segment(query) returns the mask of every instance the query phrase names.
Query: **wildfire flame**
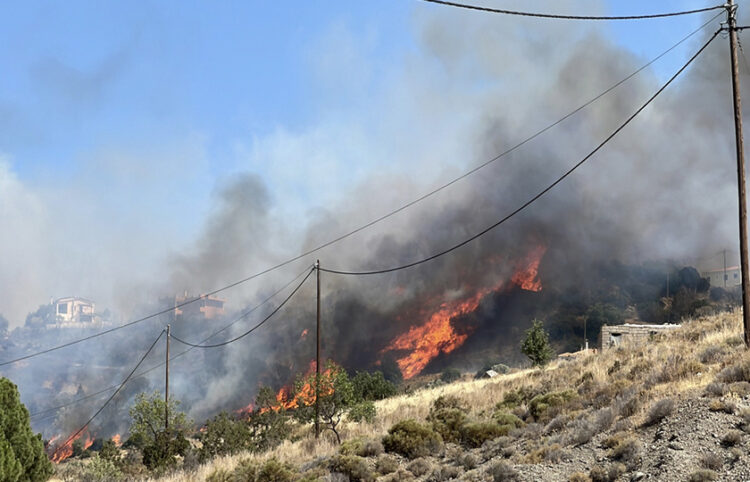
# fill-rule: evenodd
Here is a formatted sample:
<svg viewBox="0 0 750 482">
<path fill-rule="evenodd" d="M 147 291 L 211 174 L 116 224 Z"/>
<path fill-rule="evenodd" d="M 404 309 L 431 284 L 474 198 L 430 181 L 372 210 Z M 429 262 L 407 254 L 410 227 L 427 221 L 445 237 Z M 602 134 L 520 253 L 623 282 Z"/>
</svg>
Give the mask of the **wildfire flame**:
<svg viewBox="0 0 750 482">
<path fill-rule="evenodd" d="M 277 394 L 276 398 L 278 403 L 271 409 L 278 411 L 282 409 L 293 409 L 302 406 L 309 406 L 315 403 L 315 387 L 313 383 L 306 382 L 297 393 L 293 393 L 292 387 L 282 387 Z M 333 387 L 328 384 L 323 383 L 321 386 L 321 395 L 326 396 L 333 393 Z M 316 372 L 316 365 L 315 360 L 313 360 L 304 378 L 307 379 Z M 333 373 L 333 369 L 329 368 L 321 372 L 321 378 L 329 376 Z"/>
<path fill-rule="evenodd" d="M 115 435 L 111 437 L 111 439 L 115 444 L 115 445 L 119 447 L 122 445 L 121 436 L 120 434 L 115 434 Z"/>
<path fill-rule="evenodd" d="M 411 351 L 408 355 L 396 360 L 405 379 L 409 379 L 420 373 L 429 363 L 433 359 L 441 353 L 450 353 L 465 342 L 470 333 L 457 334 L 450 321 L 454 318 L 472 312 L 477 308 L 482 298 L 488 294 L 501 288 L 502 282 L 492 287 L 479 290 L 469 297 L 461 300 L 447 301 L 440 304 L 436 312 L 432 313 L 424 324 L 417 326 L 412 326 L 407 332 L 400 335 L 391 342 L 381 353 L 388 351 Z M 516 269 L 510 281 L 524 290 L 539 292 L 542 288 L 541 281 L 538 276 L 538 271 L 541 260 L 547 249 L 543 244 L 534 248 L 521 260 L 516 265 Z"/>
<path fill-rule="evenodd" d="M 512 283 L 524 290 L 537 292 L 542 290 L 542 283 L 538 276 L 539 265 L 543 257 L 547 250 L 547 246 L 539 245 L 530 251 L 525 258 L 518 262 L 516 271 L 511 279 Z"/>
<path fill-rule="evenodd" d="M 87 428 L 75 437 L 70 439 L 62 446 L 55 450 L 52 457 L 52 461 L 55 463 L 59 463 L 73 455 L 73 443 L 80 438 L 84 437 L 82 446 L 84 451 L 92 445 L 94 440 L 92 436 L 89 433 Z M 56 436 L 53 440 L 57 438 Z"/>
<path fill-rule="evenodd" d="M 304 329 L 300 337 L 301 339 L 305 339 L 307 336 L 309 332 L 309 330 L 308 329 Z"/>
</svg>

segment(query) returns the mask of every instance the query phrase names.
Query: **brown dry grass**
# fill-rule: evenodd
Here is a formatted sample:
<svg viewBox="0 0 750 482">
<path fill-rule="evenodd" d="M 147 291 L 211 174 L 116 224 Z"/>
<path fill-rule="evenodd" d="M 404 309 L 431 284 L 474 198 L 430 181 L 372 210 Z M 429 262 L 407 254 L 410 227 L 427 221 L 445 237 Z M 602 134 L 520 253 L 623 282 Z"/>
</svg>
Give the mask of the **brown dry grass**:
<svg viewBox="0 0 750 482">
<path fill-rule="evenodd" d="M 574 389 L 584 380 L 603 397 L 612 396 L 607 387 L 618 387 L 623 390 L 632 385 L 637 388 L 640 402 L 632 420 L 638 424 L 644 422 L 649 407 L 656 400 L 701 392 L 724 366 L 750 359 L 742 345 L 736 345 L 736 337 L 742 333 L 740 311 L 735 311 L 683 322 L 683 327 L 641 346 L 626 345 L 599 353 L 592 351 L 580 355 L 573 361 L 555 361 L 543 370 L 521 370 L 491 379 L 462 381 L 384 400 L 377 403 L 377 417 L 373 424 L 348 423 L 342 429 L 342 440 L 358 437 L 380 439 L 395 422 L 411 418 L 424 420 L 433 401 L 441 395 L 453 395 L 458 397 L 477 414 L 490 413 L 507 392 L 524 387 L 544 387 L 546 391 Z M 317 445 L 310 430 L 305 430 L 302 439 L 293 443 L 288 441 L 268 452 L 261 454 L 248 453 L 215 459 L 193 471 L 176 473 L 160 479 L 164 482 L 203 480 L 215 469 L 233 470 L 241 459 L 250 459 L 261 461 L 273 457 L 297 466 L 316 457 L 332 455 L 339 448 L 326 436 Z M 724 353 L 710 363 L 704 364 L 700 362 L 701 355 L 708 347 L 721 346 Z"/>
</svg>

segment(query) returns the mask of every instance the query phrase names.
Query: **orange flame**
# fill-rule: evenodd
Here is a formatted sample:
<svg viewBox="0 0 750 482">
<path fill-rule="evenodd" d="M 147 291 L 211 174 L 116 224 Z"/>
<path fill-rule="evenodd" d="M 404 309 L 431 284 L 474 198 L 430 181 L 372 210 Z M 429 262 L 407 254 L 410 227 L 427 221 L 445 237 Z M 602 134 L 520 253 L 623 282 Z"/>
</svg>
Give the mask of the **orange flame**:
<svg viewBox="0 0 750 482">
<path fill-rule="evenodd" d="M 405 379 L 410 379 L 422 371 L 428 363 L 442 352 L 449 353 L 461 346 L 468 337 L 468 334 L 457 334 L 451 324 L 452 318 L 474 311 L 483 297 L 489 293 L 499 288 L 499 285 L 494 287 L 481 290 L 469 298 L 462 301 L 446 302 L 442 303 L 438 311 L 432 314 L 427 322 L 420 326 L 412 326 L 409 331 L 397 337 L 382 351 L 405 350 L 411 350 L 410 354 L 397 360 L 398 364 Z"/>
<path fill-rule="evenodd" d="M 309 332 L 309 330 L 308 329 L 304 329 L 302 333 L 300 338 L 303 339 L 305 339 L 307 336 Z"/>
<path fill-rule="evenodd" d="M 115 435 L 111 437 L 111 439 L 115 444 L 118 448 L 119 447 L 123 444 L 122 443 L 120 434 L 115 434 Z"/>
<path fill-rule="evenodd" d="M 462 300 L 444 302 L 440 304 L 438 310 L 429 316 L 428 321 L 419 326 L 413 326 L 405 333 L 398 336 L 381 352 L 400 350 L 409 350 L 409 354 L 397 360 L 404 379 L 409 379 L 420 373 L 429 363 L 433 359 L 441 353 L 450 353 L 465 342 L 470 333 L 457 334 L 450 322 L 454 318 L 472 312 L 477 308 L 482 298 L 491 292 L 499 290 L 503 283 L 502 282 L 492 287 L 479 290 L 471 296 Z M 545 245 L 539 245 L 534 248 L 520 261 L 516 265 L 516 270 L 511 278 L 512 283 L 527 291 L 540 291 L 542 286 L 538 273 L 540 263 L 547 249 Z"/>
<path fill-rule="evenodd" d="M 93 443 L 93 438 L 89 433 L 87 428 L 75 437 L 70 439 L 62 446 L 55 450 L 52 456 L 52 461 L 55 463 L 59 463 L 73 455 L 73 443 L 85 435 L 85 438 L 82 446 L 84 450 L 88 449 Z M 53 440 L 57 438 L 56 436 Z"/>
<path fill-rule="evenodd" d="M 537 292 L 542 290 L 542 283 L 538 276 L 539 265 L 547 249 L 545 245 L 540 245 L 530 251 L 525 258 L 517 263 L 517 268 L 511 279 L 512 283 L 524 290 Z"/>
</svg>

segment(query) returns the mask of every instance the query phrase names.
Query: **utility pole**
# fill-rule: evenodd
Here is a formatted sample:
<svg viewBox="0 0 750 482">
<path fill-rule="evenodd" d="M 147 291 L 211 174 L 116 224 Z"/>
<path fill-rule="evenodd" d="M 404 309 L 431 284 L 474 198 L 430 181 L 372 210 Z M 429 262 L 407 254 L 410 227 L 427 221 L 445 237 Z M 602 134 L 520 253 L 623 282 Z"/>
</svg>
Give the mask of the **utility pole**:
<svg viewBox="0 0 750 482">
<path fill-rule="evenodd" d="M 165 434 L 168 433 L 169 423 L 169 365 L 170 351 L 169 347 L 170 343 L 170 326 L 168 323 L 166 334 L 166 353 L 165 386 Z"/>
<path fill-rule="evenodd" d="M 320 339 L 320 263 L 317 259 L 315 264 L 317 283 L 317 297 L 316 320 L 316 375 L 315 398 L 315 436 L 318 440 L 320 432 L 319 418 L 320 408 L 319 404 L 320 384 L 320 346 L 321 348 Z"/>
<path fill-rule="evenodd" d="M 742 117 L 738 57 L 737 51 L 738 47 L 736 16 L 737 7 L 733 0 L 728 0 L 726 5 L 730 47 L 734 111 L 735 133 L 738 181 L 739 214 L 740 260 L 742 292 L 744 337 L 746 346 L 750 348 L 750 301 L 748 293 L 750 289 L 750 276 L 748 272 L 748 246 L 746 192 L 743 137 L 742 130 Z"/>
<path fill-rule="evenodd" d="M 723 252 L 723 275 L 724 281 L 723 285 L 725 290 L 727 286 L 727 274 L 726 255 L 726 249 L 724 249 Z"/>
</svg>

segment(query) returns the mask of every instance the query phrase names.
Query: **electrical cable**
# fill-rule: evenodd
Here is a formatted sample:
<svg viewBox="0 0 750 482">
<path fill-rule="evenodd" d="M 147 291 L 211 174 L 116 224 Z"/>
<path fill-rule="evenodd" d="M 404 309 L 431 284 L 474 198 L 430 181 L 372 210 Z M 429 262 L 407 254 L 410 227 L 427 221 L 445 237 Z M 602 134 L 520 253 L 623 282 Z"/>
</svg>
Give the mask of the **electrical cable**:
<svg viewBox="0 0 750 482">
<path fill-rule="evenodd" d="M 518 11 L 493 8 L 441 0 L 422 0 L 424 2 L 478 11 L 501 14 L 519 16 L 552 19 L 579 20 L 615 21 L 624 20 L 638 20 L 662 18 L 694 14 L 705 12 L 717 9 L 725 9 L 725 5 L 720 5 L 698 9 L 674 12 L 640 15 L 616 16 L 593 16 L 552 14 Z"/>
<path fill-rule="evenodd" d="M 593 156 L 631 122 L 637 116 L 659 95 L 700 55 L 717 36 L 721 30 L 717 30 L 710 38 L 668 81 L 625 121 L 606 138 L 592 151 L 556 180 L 512 212 L 483 230 L 453 246 L 423 259 L 395 267 L 366 271 L 353 271 L 322 268 L 318 268 L 323 272 L 342 275 L 371 275 L 387 273 L 410 268 L 430 261 L 443 256 L 475 240 L 509 220 L 547 193 L 569 176 Z"/>
<path fill-rule="evenodd" d="M 212 333 L 199 342 L 202 344 L 226 330 L 248 316 L 274 298 L 307 272 L 308 267 L 273 293 L 252 308 L 242 313 L 226 326 Z M 30 414 L 30 418 L 35 419 L 35 421 L 43 420 L 55 415 L 57 411 L 67 407 L 98 396 L 117 388 L 117 384 L 57 406 L 41 410 Z M 167 362 L 162 362 L 132 377 L 131 380 L 140 378 L 153 371 L 164 366 Z M 190 347 L 168 358 L 170 362 L 192 351 L 196 347 Z M 53 411 L 52 415 L 44 415 Z"/>
<path fill-rule="evenodd" d="M 285 266 L 341 241 L 407 209 L 432 196 L 518 149 L 587 107 L 618 87 L 657 61 L 705 27 L 718 17 L 720 13 L 650 61 L 632 73 L 558 120 L 538 131 L 529 137 L 491 159 L 419 197 L 359 227 L 275 265 L 242 279 L 193 299 L 113 328 L 96 333 L 86 337 L 6 361 L 0 362 L 0 367 L 28 359 L 93 339 L 173 311 L 179 308 L 234 287 Z"/>
<path fill-rule="evenodd" d="M 268 316 L 248 330 L 240 335 L 234 338 L 220 343 L 208 345 L 198 344 L 194 344 L 183 340 L 177 337 L 172 333 L 169 337 L 185 345 L 195 348 L 212 348 L 224 346 L 239 340 L 243 338 L 254 331 L 259 328 L 264 324 L 280 310 L 297 292 L 316 269 L 312 268 L 305 277 L 289 295 L 286 299 L 279 304 Z"/>
<path fill-rule="evenodd" d="M 162 330 L 151 345 L 131 371 L 128 376 L 124 379 L 117 389 L 94 414 L 90 417 L 88 421 L 72 435 L 62 444 L 56 448 L 52 455 L 52 459 L 57 454 L 62 447 L 64 447 L 84 431 L 88 426 L 104 409 L 120 391 L 151 352 L 166 331 Z"/>
</svg>

